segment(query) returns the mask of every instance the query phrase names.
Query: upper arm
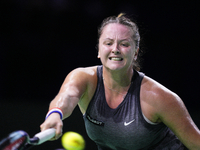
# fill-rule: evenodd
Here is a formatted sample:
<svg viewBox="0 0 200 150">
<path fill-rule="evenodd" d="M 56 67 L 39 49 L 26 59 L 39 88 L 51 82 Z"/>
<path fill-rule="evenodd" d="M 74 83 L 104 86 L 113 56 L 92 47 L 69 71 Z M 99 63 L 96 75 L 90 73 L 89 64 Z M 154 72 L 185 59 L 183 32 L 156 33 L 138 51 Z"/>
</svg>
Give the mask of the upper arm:
<svg viewBox="0 0 200 150">
<path fill-rule="evenodd" d="M 183 102 L 180 98 L 179 96 L 162 86 L 156 83 L 155 84 L 154 88 L 152 88 L 153 92 L 151 93 L 154 93 L 151 100 L 152 101 L 152 105 L 155 109 L 155 115 L 157 116 L 158 120 L 162 122 L 171 129 L 184 145 L 190 149 L 200 149 L 200 134 L 199 130 L 191 118 Z"/>
<path fill-rule="evenodd" d="M 69 73 L 65 79 L 61 87 L 59 92 L 50 105 L 50 110 L 52 106 L 53 107 L 57 107 L 61 108 L 64 114 L 64 118 L 68 117 L 72 112 L 77 105 L 82 96 L 85 94 L 88 89 L 88 88 L 91 83 L 89 82 L 93 79 L 90 77 L 94 76 L 94 72 L 92 69 L 88 68 L 78 68 Z"/>
<path fill-rule="evenodd" d="M 167 93 L 165 98 L 163 98 L 163 104 L 160 104 L 160 106 L 158 116 L 161 121 L 168 126 L 183 143 L 184 144 L 189 148 L 193 149 L 194 148 L 200 149 L 200 134 L 199 130 L 196 126 L 189 114 L 183 102 L 176 94 L 172 93 Z"/>
<path fill-rule="evenodd" d="M 59 94 L 63 94 L 67 96 L 80 98 L 85 91 L 86 91 L 88 83 L 88 75 L 85 71 L 84 73 L 84 69 L 80 68 L 79 68 L 77 69 L 76 69 L 69 73 L 65 79 L 65 80 L 62 85 L 60 89 Z"/>
</svg>

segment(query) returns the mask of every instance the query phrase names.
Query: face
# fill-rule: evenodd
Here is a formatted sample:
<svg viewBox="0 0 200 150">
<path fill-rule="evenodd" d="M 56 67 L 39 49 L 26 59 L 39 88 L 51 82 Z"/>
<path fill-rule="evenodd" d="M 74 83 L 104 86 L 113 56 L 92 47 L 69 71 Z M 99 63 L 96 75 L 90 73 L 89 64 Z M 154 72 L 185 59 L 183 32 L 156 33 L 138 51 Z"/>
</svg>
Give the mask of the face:
<svg viewBox="0 0 200 150">
<path fill-rule="evenodd" d="M 119 24 L 115 23 L 111 23 L 111 24 L 106 25 L 103 30 L 99 40 L 99 49 L 98 58 L 100 58 L 102 63 L 104 66 L 104 67 L 108 68 L 112 70 L 118 70 L 123 68 L 126 69 L 132 69 L 133 65 L 133 60 L 137 58 L 137 51 L 135 47 L 135 43 L 133 39 L 132 40 L 133 32 L 129 27 Z"/>
</svg>

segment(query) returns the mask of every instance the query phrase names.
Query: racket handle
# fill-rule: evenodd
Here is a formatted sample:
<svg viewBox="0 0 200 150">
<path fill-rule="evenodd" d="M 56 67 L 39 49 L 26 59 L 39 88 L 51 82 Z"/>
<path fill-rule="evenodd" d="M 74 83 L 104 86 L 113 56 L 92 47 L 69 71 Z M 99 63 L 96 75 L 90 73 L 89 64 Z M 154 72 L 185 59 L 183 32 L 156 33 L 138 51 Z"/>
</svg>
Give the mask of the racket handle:
<svg viewBox="0 0 200 150">
<path fill-rule="evenodd" d="M 34 138 L 38 138 L 39 140 L 37 144 L 38 145 L 44 143 L 46 141 L 47 141 L 55 136 L 56 130 L 55 128 L 51 128 L 49 129 L 48 129 L 36 134 L 34 137 Z"/>
</svg>

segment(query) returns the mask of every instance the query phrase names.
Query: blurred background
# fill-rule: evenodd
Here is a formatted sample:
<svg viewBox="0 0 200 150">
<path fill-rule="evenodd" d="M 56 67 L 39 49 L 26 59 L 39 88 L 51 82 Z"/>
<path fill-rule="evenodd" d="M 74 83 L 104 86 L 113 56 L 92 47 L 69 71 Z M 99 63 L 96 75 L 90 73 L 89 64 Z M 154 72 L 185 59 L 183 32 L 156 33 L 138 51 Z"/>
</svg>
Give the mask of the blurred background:
<svg viewBox="0 0 200 150">
<path fill-rule="evenodd" d="M 141 71 L 162 84 L 179 95 L 183 100 L 195 123 L 200 127 L 200 113 L 199 106 L 200 104 L 198 94 L 200 87 L 199 70 L 200 56 L 199 51 L 200 17 L 198 1 L 168 1 L 149 0 L 144 1 L 124 0 L 119 2 L 108 0 L 27 0 L 1 0 L 0 4 L 0 102 L 0 140 L 15 130 L 25 130 L 31 136 L 40 131 L 39 125 L 43 122 L 48 109 L 49 103 L 57 94 L 62 83 L 69 72 L 75 68 L 97 65 L 101 64 L 97 57 L 97 29 L 104 18 L 124 12 L 134 20 L 139 26 L 141 37 L 141 42 L 140 49 L 144 51 L 142 67 Z M 82 117 L 78 107 L 68 119 L 64 121 L 64 132 L 70 131 L 74 131 L 83 135 L 86 141 L 86 150 L 96 149 L 95 144 L 90 140 L 86 134 Z M 51 150 L 62 147 L 60 139 L 54 142 L 47 142 L 32 149 L 42 150 L 46 149 Z"/>
</svg>

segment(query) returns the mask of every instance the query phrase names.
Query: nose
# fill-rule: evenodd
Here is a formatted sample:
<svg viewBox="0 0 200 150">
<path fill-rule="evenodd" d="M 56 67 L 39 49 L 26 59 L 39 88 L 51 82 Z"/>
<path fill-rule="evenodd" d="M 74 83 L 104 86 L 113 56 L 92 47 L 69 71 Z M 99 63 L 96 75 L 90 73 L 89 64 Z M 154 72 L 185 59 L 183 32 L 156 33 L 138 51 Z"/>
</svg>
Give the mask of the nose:
<svg viewBox="0 0 200 150">
<path fill-rule="evenodd" d="M 117 44 L 115 45 L 114 46 L 112 50 L 112 53 L 116 54 L 114 55 L 120 54 L 120 50 L 118 48 Z"/>
</svg>

